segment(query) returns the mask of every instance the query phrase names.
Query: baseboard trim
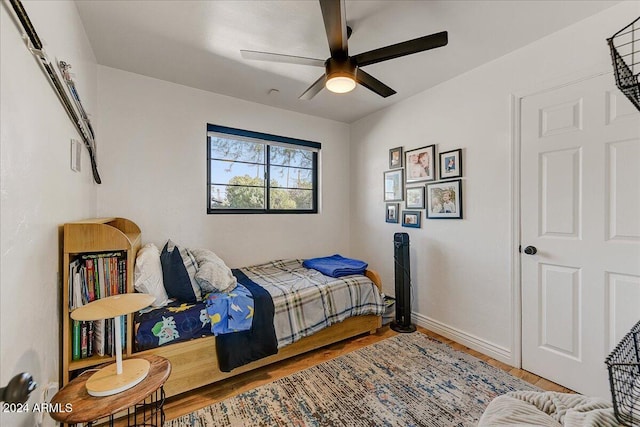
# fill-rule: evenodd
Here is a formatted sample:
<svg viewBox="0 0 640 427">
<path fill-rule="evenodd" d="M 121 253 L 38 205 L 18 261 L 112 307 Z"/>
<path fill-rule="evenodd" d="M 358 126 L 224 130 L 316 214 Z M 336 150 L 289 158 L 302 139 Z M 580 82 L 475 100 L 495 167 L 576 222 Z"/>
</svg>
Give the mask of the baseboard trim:
<svg viewBox="0 0 640 427">
<path fill-rule="evenodd" d="M 513 366 L 514 364 L 512 352 L 506 348 L 495 344 L 483 339 L 450 326 L 420 314 L 412 313 L 412 318 L 418 325 L 423 327 L 468 347 L 509 365 Z"/>
</svg>

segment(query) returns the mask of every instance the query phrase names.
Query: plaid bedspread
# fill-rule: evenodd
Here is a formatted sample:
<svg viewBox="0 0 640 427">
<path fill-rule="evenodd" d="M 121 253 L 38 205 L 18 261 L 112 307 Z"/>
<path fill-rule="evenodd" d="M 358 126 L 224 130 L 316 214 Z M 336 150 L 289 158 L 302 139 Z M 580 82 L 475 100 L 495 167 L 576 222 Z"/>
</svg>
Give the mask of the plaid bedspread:
<svg viewBox="0 0 640 427">
<path fill-rule="evenodd" d="M 279 348 L 283 347 L 349 317 L 368 314 L 382 315 L 385 309 L 382 298 L 377 288 L 370 279 L 362 275 L 354 275 L 337 278 L 328 277 L 315 270 L 302 267 L 302 260 L 292 260 L 277 260 L 240 269 L 247 277 L 267 290 L 272 297 L 275 309 L 274 324 Z"/>
</svg>

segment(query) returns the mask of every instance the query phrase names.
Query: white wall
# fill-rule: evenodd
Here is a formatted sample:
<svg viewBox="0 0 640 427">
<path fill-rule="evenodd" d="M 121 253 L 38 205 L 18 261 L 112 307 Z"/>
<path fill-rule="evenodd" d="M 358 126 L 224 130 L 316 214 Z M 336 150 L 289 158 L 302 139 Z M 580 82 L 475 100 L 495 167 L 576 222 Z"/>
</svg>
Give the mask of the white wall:
<svg viewBox="0 0 640 427">
<path fill-rule="evenodd" d="M 93 183 L 87 152 L 83 149 L 81 174 L 70 170 L 70 139 L 79 137 L 40 67 L 21 39 L 21 32 L 12 20 L 8 3 L 4 1 L 0 7 L 1 52 L 0 65 L 0 113 L 1 121 L 0 156 L 0 240 L 1 252 L 0 283 L 0 383 L 3 387 L 17 373 L 28 371 L 40 385 L 58 381 L 60 328 L 59 313 L 60 289 L 57 277 L 59 266 L 59 226 L 68 221 L 96 216 L 96 187 Z M 80 94 L 89 112 L 96 112 L 96 61 L 73 2 L 24 2 L 24 6 L 44 44 L 51 61 L 64 60 L 72 64 Z M 0 412 L 0 426 L 34 426 L 33 414 L 10 414 Z M 32 394 L 30 402 L 42 402 L 40 390 Z"/>
<path fill-rule="evenodd" d="M 512 188 L 511 183 L 511 95 L 551 86 L 602 71 L 612 71 L 608 48 L 605 40 L 640 14 L 640 2 L 625 2 L 501 58 L 357 122 L 351 127 L 351 158 L 368 160 L 352 162 L 351 191 L 353 195 L 350 228 L 353 255 L 367 260 L 380 271 L 388 293 L 393 293 L 393 233 L 406 231 L 410 236 L 413 305 L 414 321 L 507 362 L 516 363 L 514 352 L 512 319 L 511 258 L 518 255 L 511 251 Z M 388 150 L 399 145 L 406 150 L 436 144 L 439 152 L 463 148 L 464 175 L 463 182 L 464 220 L 423 220 L 422 229 L 403 228 L 399 225 L 385 223 L 382 181 L 382 172 L 388 169 Z"/>
<path fill-rule="evenodd" d="M 114 69 L 100 66 L 98 70 L 98 92 L 100 119 L 98 130 L 101 139 L 108 148 L 98 151 L 104 182 L 98 190 L 98 212 L 100 216 L 125 216 L 141 226 L 144 242 L 153 242 L 161 248 L 169 237 L 187 247 L 200 247 L 212 249 L 233 268 L 280 258 L 321 256 L 339 252 L 346 255 L 349 248 L 349 125 L 252 103 Z M 207 215 L 206 176 L 206 127 L 208 123 L 321 142 L 321 205 L 319 214 L 277 215 Z"/>
</svg>

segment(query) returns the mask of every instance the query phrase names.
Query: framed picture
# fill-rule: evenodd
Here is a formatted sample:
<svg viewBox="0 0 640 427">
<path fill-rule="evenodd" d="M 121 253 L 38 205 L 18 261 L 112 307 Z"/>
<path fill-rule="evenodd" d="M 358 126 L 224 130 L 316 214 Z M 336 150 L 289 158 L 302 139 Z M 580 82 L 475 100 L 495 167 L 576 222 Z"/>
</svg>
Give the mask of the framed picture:
<svg viewBox="0 0 640 427">
<path fill-rule="evenodd" d="M 444 152 L 439 154 L 440 160 L 440 179 L 445 179 L 458 177 L 462 177 L 462 160 L 461 149 L 458 149 L 450 151 Z"/>
<path fill-rule="evenodd" d="M 419 187 L 410 187 L 406 188 L 406 209 L 425 209 L 425 202 L 424 198 L 425 194 L 425 189 L 424 185 Z"/>
<path fill-rule="evenodd" d="M 386 206 L 386 222 L 389 223 L 398 223 L 399 221 L 399 203 L 387 203 Z"/>
<path fill-rule="evenodd" d="M 402 212 L 402 226 L 404 227 L 421 228 L 421 211 L 410 211 L 406 210 Z"/>
<path fill-rule="evenodd" d="M 397 148 L 390 149 L 389 152 L 389 169 L 394 169 L 403 167 L 402 166 L 402 158 L 403 152 L 402 147 L 395 147 Z"/>
<path fill-rule="evenodd" d="M 388 171 L 384 172 L 384 202 L 399 201 L 403 200 L 403 169 L 398 169 L 396 170 Z"/>
<path fill-rule="evenodd" d="M 462 219 L 462 187 L 461 180 L 455 180 L 451 181 L 441 182 L 426 185 L 427 193 L 427 218 L 434 219 L 438 218 L 447 219 Z"/>
<path fill-rule="evenodd" d="M 435 149 L 435 145 L 432 145 L 411 150 L 405 152 L 406 183 L 414 182 L 435 180 L 436 176 Z"/>
</svg>

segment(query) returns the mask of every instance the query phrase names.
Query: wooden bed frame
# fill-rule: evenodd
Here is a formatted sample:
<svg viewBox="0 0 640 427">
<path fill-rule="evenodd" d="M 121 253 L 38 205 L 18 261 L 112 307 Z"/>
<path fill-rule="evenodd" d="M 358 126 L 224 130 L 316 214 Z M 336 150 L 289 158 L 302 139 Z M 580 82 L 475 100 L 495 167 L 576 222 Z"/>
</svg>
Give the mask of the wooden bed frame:
<svg viewBox="0 0 640 427">
<path fill-rule="evenodd" d="M 273 363 L 364 333 L 375 333 L 382 325 L 382 316 L 365 315 L 350 318 L 331 326 L 280 349 L 277 354 L 261 359 L 235 369 L 230 372 L 223 372 L 219 370 L 215 346 L 215 337 L 211 336 L 174 344 L 134 353 L 133 355 L 159 355 L 170 360 L 172 367 L 172 373 L 163 387 L 167 396 L 172 396 L 234 376 Z M 381 292 L 382 284 L 379 274 L 372 270 L 367 270 L 365 274 L 373 281 Z"/>
</svg>

